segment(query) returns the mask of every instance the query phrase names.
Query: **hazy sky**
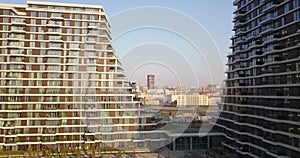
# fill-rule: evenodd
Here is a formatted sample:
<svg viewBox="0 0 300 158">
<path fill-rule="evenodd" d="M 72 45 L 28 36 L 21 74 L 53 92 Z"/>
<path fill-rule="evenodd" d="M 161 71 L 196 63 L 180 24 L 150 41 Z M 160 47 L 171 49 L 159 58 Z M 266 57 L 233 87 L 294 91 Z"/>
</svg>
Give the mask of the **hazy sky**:
<svg viewBox="0 0 300 158">
<path fill-rule="evenodd" d="M 152 74 L 156 75 L 156 82 L 162 85 L 179 85 L 196 86 L 211 83 L 220 83 L 224 77 L 224 72 L 227 52 L 229 52 L 230 38 L 232 35 L 232 13 L 233 11 L 232 0 L 189 0 L 185 1 L 181 0 L 84 0 L 45 0 L 49 1 L 73 3 L 102 4 L 107 14 L 110 19 L 113 38 L 113 46 L 124 67 L 126 75 L 129 80 L 135 81 L 139 84 L 146 84 L 146 74 Z M 27 0 L 17 0 L 12 2 L 25 4 Z M 0 0 L 0 3 L 11 3 L 11 0 Z M 211 44 L 210 42 L 215 42 L 215 49 Z"/>
</svg>

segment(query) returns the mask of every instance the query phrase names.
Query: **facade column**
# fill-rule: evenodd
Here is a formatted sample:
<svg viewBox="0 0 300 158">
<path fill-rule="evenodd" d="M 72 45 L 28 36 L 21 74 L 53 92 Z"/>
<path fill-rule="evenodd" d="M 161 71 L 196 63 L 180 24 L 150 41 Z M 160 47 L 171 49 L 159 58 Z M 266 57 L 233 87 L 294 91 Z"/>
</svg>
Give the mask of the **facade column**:
<svg viewBox="0 0 300 158">
<path fill-rule="evenodd" d="M 193 140 L 192 142 L 193 137 L 191 135 L 190 140 L 190 150 L 193 150 Z"/>
<path fill-rule="evenodd" d="M 210 147 L 210 136 L 207 136 L 207 149 L 211 148 Z"/>
<path fill-rule="evenodd" d="M 173 140 L 172 144 L 173 142 L 173 151 L 177 150 L 176 149 L 176 141 L 174 137 L 172 138 Z"/>
</svg>

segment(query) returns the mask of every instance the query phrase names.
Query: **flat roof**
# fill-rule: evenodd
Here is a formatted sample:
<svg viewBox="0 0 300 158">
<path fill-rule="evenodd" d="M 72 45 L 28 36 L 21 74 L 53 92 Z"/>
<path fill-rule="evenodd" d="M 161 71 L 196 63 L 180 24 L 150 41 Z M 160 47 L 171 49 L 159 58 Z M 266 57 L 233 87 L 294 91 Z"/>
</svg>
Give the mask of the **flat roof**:
<svg viewBox="0 0 300 158">
<path fill-rule="evenodd" d="M 28 4 L 46 5 L 54 5 L 63 6 L 76 7 L 91 8 L 103 9 L 103 8 L 102 4 L 97 5 L 91 4 L 81 4 L 67 3 L 57 2 L 41 1 L 36 1 L 28 0 L 27 3 Z"/>
</svg>

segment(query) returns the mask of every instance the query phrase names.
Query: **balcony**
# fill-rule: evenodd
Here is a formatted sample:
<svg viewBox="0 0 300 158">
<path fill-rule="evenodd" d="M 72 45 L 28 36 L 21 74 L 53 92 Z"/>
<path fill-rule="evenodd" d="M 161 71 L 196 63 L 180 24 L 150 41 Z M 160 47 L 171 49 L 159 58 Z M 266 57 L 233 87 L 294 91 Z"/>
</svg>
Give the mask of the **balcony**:
<svg viewBox="0 0 300 158">
<path fill-rule="evenodd" d="M 244 28 L 240 28 L 235 31 L 235 36 L 241 36 L 239 35 L 245 34 L 246 29 Z M 241 41 L 242 41 L 244 40 L 240 40 L 235 43 L 237 43 Z"/>
<path fill-rule="evenodd" d="M 267 8 L 263 10 L 263 13 L 270 12 L 274 10 L 278 7 L 281 2 L 275 0 L 274 2 L 273 0 L 273 4 Z"/>
<path fill-rule="evenodd" d="M 273 4 L 279 4 L 283 2 L 285 0 L 273 0 Z"/>
<path fill-rule="evenodd" d="M 49 27 L 60 27 L 62 25 L 60 23 L 52 21 L 51 21 L 46 25 Z"/>
<path fill-rule="evenodd" d="M 57 20 L 64 20 L 63 16 L 53 16 L 53 14 L 50 18 L 50 19 Z"/>
<path fill-rule="evenodd" d="M 260 35 L 261 33 L 262 35 L 270 33 L 274 31 L 274 28 L 273 27 L 270 27 L 266 28 L 262 28 Z"/>
<path fill-rule="evenodd" d="M 239 74 L 238 77 L 245 77 L 245 74 Z"/>
<path fill-rule="evenodd" d="M 282 61 L 282 57 L 274 57 L 274 61 Z"/>
<path fill-rule="evenodd" d="M 245 17 L 243 16 L 247 13 L 246 12 L 245 10 L 239 10 L 236 14 L 234 18 L 237 19 L 241 19 Z"/>
<path fill-rule="evenodd" d="M 275 33 L 277 34 L 274 34 L 274 38 L 281 38 L 283 36 L 279 33 Z"/>
<path fill-rule="evenodd" d="M 99 27 L 96 25 L 90 25 L 89 24 L 88 29 L 97 29 Z"/>
<path fill-rule="evenodd" d="M 12 29 L 11 32 L 14 33 L 14 32 L 17 33 L 26 33 L 26 31 L 22 29 Z"/>
<path fill-rule="evenodd" d="M 63 33 L 56 31 L 47 31 L 46 34 L 55 35 L 61 35 Z"/>
<path fill-rule="evenodd" d="M 264 43 L 260 40 L 259 40 L 255 41 L 256 46 L 257 45 L 260 45 Z"/>
<path fill-rule="evenodd" d="M 260 24 L 263 25 L 273 22 L 275 19 L 275 17 L 264 17 L 264 20 L 263 18 Z"/>
<path fill-rule="evenodd" d="M 241 0 L 236 0 L 232 3 L 236 6 L 237 6 L 239 1 Z"/>
<path fill-rule="evenodd" d="M 16 36 L 12 35 L 9 35 L 7 38 L 8 41 L 20 41 L 21 39 Z"/>
<path fill-rule="evenodd" d="M 98 42 L 95 40 L 87 40 L 86 43 L 91 44 L 96 44 Z"/>
<path fill-rule="evenodd" d="M 261 50 L 257 50 L 256 52 L 255 50 L 255 55 L 262 55 L 263 53 L 263 51 Z"/>
<path fill-rule="evenodd" d="M 19 47 L 19 46 L 11 44 L 10 44 L 5 47 L 8 49 L 18 49 Z"/>
<path fill-rule="evenodd" d="M 247 20 L 242 19 L 237 21 L 236 21 L 234 25 L 235 28 L 237 28 L 244 25 L 246 21 Z"/>
<path fill-rule="evenodd" d="M 281 45 L 275 45 L 274 48 L 276 50 L 280 50 L 285 48 L 285 46 Z"/>
<path fill-rule="evenodd" d="M 263 65 L 264 63 L 264 61 L 257 61 L 256 64 L 259 65 Z"/>
<path fill-rule="evenodd" d="M 246 84 L 244 83 L 240 83 L 237 85 L 242 86 L 246 86 Z"/>
<path fill-rule="evenodd" d="M 12 25 L 18 25 L 23 26 L 27 24 L 23 21 L 26 19 L 16 19 L 12 21 Z"/>
<path fill-rule="evenodd" d="M 57 47 L 51 46 L 47 49 L 52 50 L 62 50 L 64 48 L 60 47 Z"/>
</svg>

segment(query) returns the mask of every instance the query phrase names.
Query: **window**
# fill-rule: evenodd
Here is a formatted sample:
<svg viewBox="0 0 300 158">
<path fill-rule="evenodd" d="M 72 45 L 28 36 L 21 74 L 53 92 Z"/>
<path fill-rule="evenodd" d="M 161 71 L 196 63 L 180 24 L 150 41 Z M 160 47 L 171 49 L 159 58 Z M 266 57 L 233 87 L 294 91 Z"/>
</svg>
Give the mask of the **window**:
<svg viewBox="0 0 300 158">
<path fill-rule="evenodd" d="M 72 36 L 67 36 L 67 41 L 72 41 Z"/>
<path fill-rule="evenodd" d="M 9 10 L 3 10 L 3 14 L 5 15 L 9 15 Z"/>
<path fill-rule="evenodd" d="M 85 10 L 89 12 L 97 12 L 97 9 L 91 8 L 86 8 Z"/>
<path fill-rule="evenodd" d="M 4 31 L 8 31 L 8 26 L 7 25 L 3 25 L 3 29 Z"/>
<path fill-rule="evenodd" d="M 86 22 L 82 22 L 82 26 L 85 27 L 89 26 L 88 25 L 88 23 Z"/>
<path fill-rule="evenodd" d="M 285 25 L 285 17 L 282 17 L 281 20 L 281 26 Z"/>
<path fill-rule="evenodd" d="M 36 40 L 35 37 L 36 35 L 35 34 L 31 34 L 30 37 L 31 40 Z"/>
<path fill-rule="evenodd" d="M 43 34 L 39 34 L 38 36 L 38 40 L 43 40 L 44 39 L 44 35 Z"/>
<path fill-rule="evenodd" d="M 61 36 L 49 36 L 49 40 L 61 40 Z"/>
<path fill-rule="evenodd" d="M 80 37 L 79 36 L 75 36 L 74 39 L 74 41 L 80 41 Z"/>
<path fill-rule="evenodd" d="M 75 14 L 75 19 L 80 19 L 80 14 Z"/>
<path fill-rule="evenodd" d="M 297 11 L 293 13 L 293 19 L 294 21 L 299 20 L 299 11 Z"/>
<path fill-rule="evenodd" d="M 61 51 L 55 51 L 51 50 L 53 51 L 48 51 L 48 55 L 60 55 L 61 53 Z"/>
<path fill-rule="evenodd" d="M 31 27 L 30 30 L 30 32 L 36 32 L 36 27 Z"/>
<path fill-rule="evenodd" d="M 69 48 L 79 48 L 79 44 L 69 44 Z"/>
<path fill-rule="evenodd" d="M 27 50 L 27 55 L 32 55 L 32 50 Z"/>
<path fill-rule="evenodd" d="M 292 5 L 293 3 L 293 8 L 297 8 L 299 5 L 299 4 L 298 0 L 293 0 Z"/>
<path fill-rule="evenodd" d="M 7 54 L 7 49 L 2 49 L 2 53 L 1 51 L 2 54 Z"/>
<path fill-rule="evenodd" d="M 70 21 L 65 21 L 65 26 L 70 26 Z"/>
<path fill-rule="evenodd" d="M 36 17 L 36 12 L 31 12 L 31 16 L 34 17 Z"/>
<path fill-rule="evenodd" d="M 300 71 L 300 62 L 297 62 L 296 65 L 296 71 Z"/>
<path fill-rule="evenodd" d="M 9 18 L 3 18 L 3 22 L 5 23 L 9 23 Z"/>
<path fill-rule="evenodd" d="M 51 16 L 54 17 L 62 17 L 62 13 L 52 13 Z"/>
<path fill-rule="evenodd" d="M 81 22 L 77 21 L 75 22 L 75 26 L 80 27 L 80 23 Z"/>
<path fill-rule="evenodd" d="M 44 28 L 42 27 L 38 27 L 38 32 L 44 32 Z"/>
<path fill-rule="evenodd" d="M 41 42 L 40 45 L 41 48 L 46 48 L 46 43 L 45 42 Z"/>
<path fill-rule="evenodd" d="M 36 19 L 31 19 L 31 24 L 36 24 Z"/>
<path fill-rule="evenodd" d="M 95 15 L 90 15 L 90 20 L 95 20 Z"/>
<path fill-rule="evenodd" d="M 41 20 L 41 25 L 46 25 L 47 23 L 47 21 L 45 20 Z"/>
<path fill-rule="evenodd" d="M 290 75 L 285 76 L 287 77 L 287 84 L 291 84 L 292 82 L 292 76 Z"/>
<path fill-rule="evenodd" d="M 296 83 L 300 83 L 300 74 L 296 74 Z"/>
<path fill-rule="evenodd" d="M 30 42 L 30 47 L 35 47 L 35 42 Z"/>
<path fill-rule="evenodd" d="M 80 30 L 78 29 L 73 30 L 75 31 L 75 34 L 80 34 Z"/>
<path fill-rule="evenodd" d="M 59 43 L 49 43 L 49 47 L 60 48 L 61 48 L 61 44 Z"/>
<path fill-rule="evenodd" d="M 56 6 L 56 9 L 59 10 L 66 10 L 66 7 L 60 6 Z"/>
<path fill-rule="evenodd" d="M 47 13 L 45 12 L 39 12 L 39 16 L 42 17 L 47 17 Z"/>
<path fill-rule="evenodd" d="M 285 3 L 284 9 L 284 13 L 288 12 L 289 10 L 289 3 L 287 3 L 286 5 Z"/>
</svg>

